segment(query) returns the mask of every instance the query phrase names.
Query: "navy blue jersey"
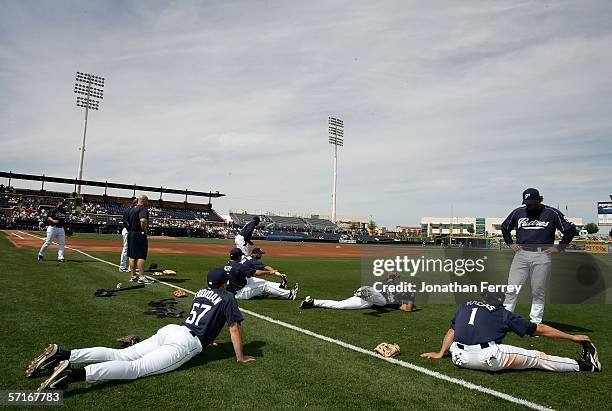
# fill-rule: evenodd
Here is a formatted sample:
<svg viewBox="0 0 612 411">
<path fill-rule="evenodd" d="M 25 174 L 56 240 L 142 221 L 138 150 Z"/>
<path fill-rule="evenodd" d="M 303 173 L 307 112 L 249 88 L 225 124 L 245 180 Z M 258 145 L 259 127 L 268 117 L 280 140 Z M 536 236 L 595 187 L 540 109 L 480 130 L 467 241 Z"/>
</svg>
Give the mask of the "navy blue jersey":
<svg viewBox="0 0 612 411">
<path fill-rule="evenodd" d="M 195 296 L 187 319 L 180 324 L 190 329 L 201 341 L 203 347 L 208 346 L 219 334 L 226 322 L 229 325 L 236 323 L 240 323 L 243 319 L 233 294 L 221 289 L 215 289 L 205 288 L 198 291 Z"/>
<path fill-rule="evenodd" d="M 264 270 L 266 266 L 261 260 L 262 259 L 257 259 L 253 257 L 249 256 L 242 263 L 246 268 L 254 271 L 257 270 Z"/>
<path fill-rule="evenodd" d="M 122 217 L 122 227 L 128 229 L 129 227 L 129 221 L 128 223 L 129 214 L 133 206 L 131 206 L 125 210 Z"/>
<path fill-rule="evenodd" d="M 518 244 L 532 245 L 550 245 L 554 244 L 556 230 L 562 231 L 563 236 L 560 242 L 560 249 L 562 249 L 571 242 L 572 238 L 576 235 L 576 229 L 573 223 L 569 222 L 559 210 L 542 204 L 541 210 L 533 211 L 528 211 L 526 206 L 522 206 L 512 211 L 501 226 L 502 232 L 505 242 L 509 245 L 513 243 L 510 232 L 516 228 L 516 238 Z"/>
<path fill-rule="evenodd" d="M 131 208 L 130 207 L 127 217 L 127 225 L 128 223 L 127 230 L 132 231 L 142 232 L 143 230 L 141 224 L 140 219 L 149 219 L 149 213 L 147 208 L 143 205 L 137 205 Z"/>
<path fill-rule="evenodd" d="M 229 260 L 224 267 L 224 269 L 228 277 L 229 282 L 227 288 L 228 291 L 234 294 L 244 287 L 247 283 L 247 278 L 253 276 L 251 275 L 255 272 L 248 269 L 239 262 L 233 260 Z"/>
<path fill-rule="evenodd" d="M 47 213 L 47 216 L 59 221 L 56 223 L 54 223 L 47 219 L 47 221 L 48 225 L 53 226 L 60 228 L 64 227 L 66 218 L 66 212 L 63 210 L 58 208 L 54 208 Z"/>
<path fill-rule="evenodd" d="M 240 230 L 240 235 L 244 237 L 245 242 L 250 242 L 254 231 L 258 224 L 256 221 L 252 221 L 248 223 Z"/>
<path fill-rule="evenodd" d="M 454 331 L 454 341 L 468 345 L 474 345 L 493 341 L 500 344 L 507 332 L 512 331 L 521 337 L 527 334 L 531 335 L 535 332 L 537 325 L 507 310 L 501 305 L 492 305 L 479 301 L 468 301 L 458 306 L 456 313 L 451 323 L 451 327 Z"/>
</svg>

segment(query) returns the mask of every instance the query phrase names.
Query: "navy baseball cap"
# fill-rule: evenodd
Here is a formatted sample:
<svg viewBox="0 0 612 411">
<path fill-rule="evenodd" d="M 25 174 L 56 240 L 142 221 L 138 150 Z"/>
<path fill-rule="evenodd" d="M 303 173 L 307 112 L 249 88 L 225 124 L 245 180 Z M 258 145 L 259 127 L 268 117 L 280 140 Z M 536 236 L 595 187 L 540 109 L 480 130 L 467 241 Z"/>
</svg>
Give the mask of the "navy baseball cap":
<svg viewBox="0 0 612 411">
<path fill-rule="evenodd" d="M 208 286 L 211 287 L 216 285 L 220 285 L 224 283 L 228 280 L 226 272 L 222 269 L 220 268 L 214 268 L 208 272 L 207 277 Z"/>
<path fill-rule="evenodd" d="M 523 199 L 522 203 L 526 205 L 536 204 L 537 203 L 541 201 L 542 199 L 538 190 L 534 188 L 527 188 L 523 193 Z"/>
<path fill-rule="evenodd" d="M 483 301 L 489 304 L 496 305 L 500 305 L 504 303 L 505 297 L 505 293 L 501 292 L 486 291 L 482 293 L 482 297 Z"/>
<path fill-rule="evenodd" d="M 236 257 L 244 255 L 244 252 L 239 248 L 235 248 L 230 251 L 230 256 L 232 257 Z"/>
<path fill-rule="evenodd" d="M 254 249 L 253 249 L 251 253 L 254 254 L 265 254 L 265 252 L 260 248 L 256 248 Z"/>
</svg>

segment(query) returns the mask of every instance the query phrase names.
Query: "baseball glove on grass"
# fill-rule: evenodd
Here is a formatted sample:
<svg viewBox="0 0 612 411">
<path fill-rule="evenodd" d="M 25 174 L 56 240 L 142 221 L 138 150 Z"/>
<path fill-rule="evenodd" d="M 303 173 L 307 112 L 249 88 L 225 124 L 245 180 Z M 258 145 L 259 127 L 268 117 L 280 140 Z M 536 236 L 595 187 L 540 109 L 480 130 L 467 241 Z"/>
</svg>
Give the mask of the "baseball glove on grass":
<svg viewBox="0 0 612 411">
<path fill-rule="evenodd" d="M 178 298 L 185 297 L 187 296 L 186 292 L 180 289 L 178 289 L 174 291 L 174 296 Z"/>
<path fill-rule="evenodd" d="M 399 354 L 400 354 L 400 346 L 396 344 L 382 342 L 373 350 L 376 352 L 381 355 L 385 357 L 393 357 Z"/>
<path fill-rule="evenodd" d="M 117 338 L 117 342 L 119 342 L 123 348 L 128 347 L 136 344 L 141 341 L 139 337 L 135 335 L 126 335 L 128 336 L 124 336 Z"/>
</svg>

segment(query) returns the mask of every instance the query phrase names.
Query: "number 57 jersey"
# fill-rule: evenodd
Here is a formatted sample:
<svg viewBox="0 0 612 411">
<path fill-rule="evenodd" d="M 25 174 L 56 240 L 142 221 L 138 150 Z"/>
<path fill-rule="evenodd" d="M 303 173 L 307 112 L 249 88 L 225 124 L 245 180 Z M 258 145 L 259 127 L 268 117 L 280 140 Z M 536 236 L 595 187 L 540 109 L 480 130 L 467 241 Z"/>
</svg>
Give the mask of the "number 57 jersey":
<svg viewBox="0 0 612 411">
<path fill-rule="evenodd" d="M 219 334 L 225 324 L 240 323 L 243 319 L 233 294 L 223 289 L 217 289 L 205 288 L 198 291 L 195 296 L 192 304 L 188 318 L 180 324 L 189 329 L 193 335 L 197 336 L 201 341 L 203 347 L 208 346 Z"/>
</svg>

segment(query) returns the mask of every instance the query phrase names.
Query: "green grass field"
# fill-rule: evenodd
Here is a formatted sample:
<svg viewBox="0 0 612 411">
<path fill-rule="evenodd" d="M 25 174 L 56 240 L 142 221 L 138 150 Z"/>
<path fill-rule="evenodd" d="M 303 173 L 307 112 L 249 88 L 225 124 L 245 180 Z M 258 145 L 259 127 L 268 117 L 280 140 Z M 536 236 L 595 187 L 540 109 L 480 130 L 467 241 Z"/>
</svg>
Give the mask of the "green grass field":
<svg viewBox="0 0 612 411">
<path fill-rule="evenodd" d="M 243 326 L 245 353 L 257 357 L 257 362 L 245 365 L 236 364 L 230 343 L 208 349 L 177 371 L 134 381 L 73 385 L 65 394 L 65 407 L 69 409 L 113 409 L 117 408 L 148 409 L 291 408 L 338 409 L 518 409 L 522 406 L 377 359 L 245 314 Z M 48 250 L 48 261 L 36 262 L 36 250 L 16 248 L 0 234 L 0 253 L 3 324 L 2 355 L 4 365 L 0 374 L 0 389 L 35 389 L 42 379 L 27 380 L 24 376 L 25 366 L 51 341 L 69 348 L 96 346 L 116 346 L 115 338 L 128 333 L 148 337 L 162 326 L 177 319 L 159 319 L 142 315 L 148 301 L 172 296 L 173 289 L 161 284 L 148 285 L 145 289 L 123 292 L 111 298 L 95 298 L 92 293 L 98 288 L 113 288 L 118 281 L 126 282 L 127 276 L 115 268 L 68 249 L 64 265 L 53 260 L 56 250 Z M 612 345 L 611 308 L 606 305 L 547 305 L 545 320 L 565 331 L 590 334 L 600 350 L 604 372 L 555 374 L 539 371 L 508 372 L 495 374 L 459 369 L 447 359 L 436 361 L 419 359 L 420 352 L 437 350 L 454 310 L 454 306 L 426 305 L 414 313 L 380 310 L 337 311 L 316 309 L 299 311 L 299 301 L 263 299 L 239 302 L 241 307 L 369 350 L 382 341 L 399 343 L 403 351 L 398 359 L 520 398 L 557 409 L 609 409 L 610 365 L 608 354 Z M 267 256 L 267 262 L 288 273 L 291 281 L 299 281 L 301 297 L 309 294 L 319 298 L 345 299 L 359 286 L 361 259 L 321 258 L 296 258 Z M 180 273 L 171 283 L 195 291 L 203 285 L 205 271 L 226 261 L 221 257 L 182 255 L 155 255 L 148 259 Z M 509 336 L 505 342 L 574 358 L 579 347 L 569 342 Z M 116 263 L 119 253 L 91 253 L 96 257 Z M 182 309 L 189 309 L 190 298 L 181 300 Z M 529 307 L 519 306 L 519 313 L 526 314 Z M 219 338 L 230 340 L 225 329 Z"/>
</svg>

